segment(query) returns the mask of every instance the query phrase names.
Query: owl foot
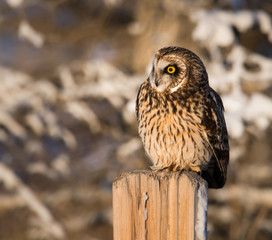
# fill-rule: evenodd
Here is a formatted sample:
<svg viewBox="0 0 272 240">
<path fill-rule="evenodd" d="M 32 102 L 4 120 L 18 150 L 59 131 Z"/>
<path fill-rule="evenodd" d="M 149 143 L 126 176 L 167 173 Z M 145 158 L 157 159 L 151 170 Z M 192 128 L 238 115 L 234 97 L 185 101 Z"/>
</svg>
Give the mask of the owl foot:
<svg viewBox="0 0 272 240">
<path fill-rule="evenodd" d="M 184 168 L 179 170 L 179 175 L 180 175 L 188 170 Z"/>
<path fill-rule="evenodd" d="M 190 166 L 189 169 L 191 171 L 193 171 L 199 174 L 200 175 L 201 175 L 201 171 L 202 172 L 200 168 L 201 167 L 195 166 Z"/>
</svg>

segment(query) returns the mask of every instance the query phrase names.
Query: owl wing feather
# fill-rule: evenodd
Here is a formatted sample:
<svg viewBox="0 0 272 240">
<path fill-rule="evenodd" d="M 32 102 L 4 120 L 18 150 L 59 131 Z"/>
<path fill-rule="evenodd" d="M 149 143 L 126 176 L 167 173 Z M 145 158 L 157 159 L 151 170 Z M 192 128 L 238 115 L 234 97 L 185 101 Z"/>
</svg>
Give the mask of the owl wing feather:
<svg viewBox="0 0 272 240">
<path fill-rule="evenodd" d="M 137 121 L 139 121 L 139 105 L 140 103 L 139 102 L 141 90 L 144 84 L 146 84 L 146 82 L 143 82 L 140 86 L 138 90 L 136 101 L 136 113 Z"/>
<path fill-rule="evenodd" d="M 220 188 L 224 186 L 226 179 L 227 171 L 227 167 L 229 160 L 229 150 L 228 135 L 225 121 L 224 116 L 224 109 L 222 101 L 219 95 L 211 88 L 208 95 L 206 108 L 207 114 L 203 114 L 202 125 L 206 134 L 206 138 L 212 150 L 213 155 L 209 164 L 207 171 L 203 171 L 202 175 L 208 182 L 210 188 Z"/>
</svg>

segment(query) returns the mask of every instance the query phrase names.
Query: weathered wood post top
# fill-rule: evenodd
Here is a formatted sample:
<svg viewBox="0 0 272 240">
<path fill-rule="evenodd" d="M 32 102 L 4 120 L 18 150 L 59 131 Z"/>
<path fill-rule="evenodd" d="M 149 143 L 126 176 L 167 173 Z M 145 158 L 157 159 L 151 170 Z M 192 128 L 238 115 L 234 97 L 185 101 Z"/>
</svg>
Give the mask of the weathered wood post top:
<svg viewBox="0 0 272 240">
<path fill-rule="evenodd" d="M 124 173 L 113 182 L 113 218 L 114 240 L 203 240 L 207 239 L 207 199 L 208 189 L 207 182 L 194 172 L 183 171 L 182 173 L 178 172 L 133 171 L 133 172 Z"/>
</svg>

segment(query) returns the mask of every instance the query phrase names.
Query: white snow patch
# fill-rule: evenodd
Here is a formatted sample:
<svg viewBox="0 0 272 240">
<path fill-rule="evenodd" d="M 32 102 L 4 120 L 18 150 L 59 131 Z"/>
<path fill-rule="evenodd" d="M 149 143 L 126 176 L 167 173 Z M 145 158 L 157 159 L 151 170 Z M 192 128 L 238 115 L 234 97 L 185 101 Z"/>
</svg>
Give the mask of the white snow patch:
<svg viewBox="0 0 272 240">
<path fill-rule="evenodd" d="M 44 38 L 42 34 L 37 32 L 37 31 L 33 29 L 29 23 L 26 21 L 24 20 L 20 22 L 18 33 L 20 38 L 27 40 L 35 46 L 35 47 L 40 48 L 42 47 L 44 42 Z"/>
<path fill-rule="evenodd" d="M 211 46 L 212 45 L 223 47 L 226 47 L 230 45 L 234 42 L 234 34 L 232 30 L 225 19 L 229 18 L 229 14 L 218 14 L 218 11 L 210 12 L 199 11 L 194 14 L 195 15 L 192 20 L 197 21 L 197 25 L 193 33 L 193 39 L 197 41 L 204 42 L 209 42 Z"/>
<path fill-rule="evenodd" d="M 244 124 L 242 120 L 243 111 L 247 101 L 247 98 L 238 90 L 237 90 L 232 93 L 224 96 L 223 95 L 222 99 L 224 103 L 225 111 L 226 111 L 225 115 L 228 131 L 230 136 L 234 138 L 239 138 L 243 135 L 244 131 Z"/>
<path fill-rule="evenodd" d="M 244 124 L 243 124 L 241 116 L 234 114 L 225 114 L 225 116 L 227 124 L 228 132 L 231 138 L 237 139 L 241 137 L 244 133 L 245 127 L 244 129 Z"/>
<path fill-rule="evenodd" d="M 15 8 L 19 7 L 23 2 L 23 0 L 7 0 L 7 3 L 11 6 L 9 7 Z"/>
<path fill-rule="evenodd" d="M 243 117 L 246 121 L 253 122 L 258 127 L 264 130 L 265 129 L 269 126 L 269 123 L 272 119 L 272 99 L 261 94 L 257 93 L 250 98 L 250 99 L 248 103 L 244 112 Z"/>
<path fill-rule="evenodd" d="M 264 34 L 268 34 L 272 32 L 272 25 L 270 16 L 265 12 L 261 11 L 260 10 L 257 14 L 258 19 L 260 27 L 260 29 Z"/>
</svg>

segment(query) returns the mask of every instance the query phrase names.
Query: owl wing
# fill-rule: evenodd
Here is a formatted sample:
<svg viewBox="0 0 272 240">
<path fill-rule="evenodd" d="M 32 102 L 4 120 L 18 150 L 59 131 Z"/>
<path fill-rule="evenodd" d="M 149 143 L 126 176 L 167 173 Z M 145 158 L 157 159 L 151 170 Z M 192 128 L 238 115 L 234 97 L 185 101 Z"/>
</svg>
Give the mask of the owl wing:
<svg viewBox="0 0 272 240">
<path fill-rule="evenodd" d="M 202 175 L 204 179 L 208 181 L 209 188 L 219 188 L 223 187 L 226 181 L 227 173 L 227 168 L 229 160 L 229 150 L 228 135 L 225 121 L 224 116 L 224 109 L 222 101 L 219 95 L 211 88 L 210 88 L 205 111 L 206 114 L 203 114 L 202 123 L 206 136 L 206 140 L 207 140 L 212 150 L 213 155 L 209 164 L 207 171 L 203 171 Z"/>
<path fill-rule="evenodd" d="M 141 89 L 145 82 L 141 84 L 138 90 L 136 101 L 136 113 L 137 121 L 139 121 L 139 105 Z"/>
<path fill-rule="evenodd" d="M 136 113 L 137 121 L 139 122 L 140 113 L 139 112 L 139 107 L 142 103 L 142 102 L 147 100 L 148 95 L 147 92 L 149 88 L 149 82 L 148 84 L 149 79 L 147 79 L 147 80 L 143 82 L 140 86 L 138 90 L 136 101 Z"/>
</svg>

